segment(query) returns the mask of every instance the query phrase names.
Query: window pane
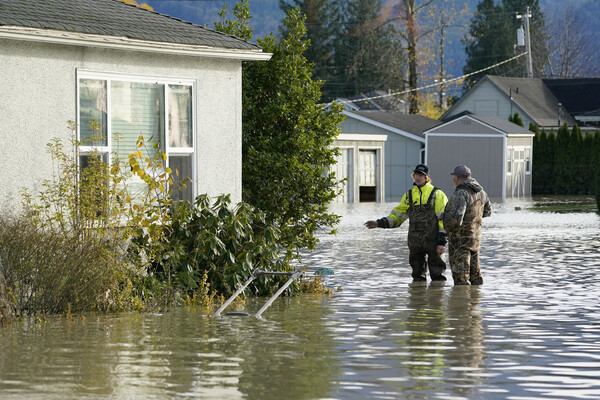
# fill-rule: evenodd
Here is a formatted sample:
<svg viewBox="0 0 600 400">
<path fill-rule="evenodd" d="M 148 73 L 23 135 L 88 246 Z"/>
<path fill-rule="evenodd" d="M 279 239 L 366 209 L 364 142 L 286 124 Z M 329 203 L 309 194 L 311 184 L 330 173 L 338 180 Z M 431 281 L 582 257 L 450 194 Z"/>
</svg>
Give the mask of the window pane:
<svg viewBox="0 0 600 400">
<path fill-rule="evenodd" d="M 172 198 L 175 200 L 186 200 L 191 203 L 193 200 L 192 170 L 192 155 L 169 155 L 169 166 L 172 171 L 172 177 L 174 186 L 172 192 Z M 179 191 L 183 183 L 186 187 Z"/>
<path fill-rule="evenodd" d="M 80 123 L 80 140 L 84 146 L 107 146 L 107 90 L 106 81 L 100 80 L 81 79 L 80 84 L 79 119 Z M 96 125 L 100 125 L 100 131 L 95 131 L 89 126 L 93 120 Z"/>
<path fill-rule="evenodd" d="M 112 143 L 114 152 L 120 160 L 126 161 L 129 155 L 137 151 L 136 143 L 139 136 L 143 136 L 146 146 L 140 149 L 148 156 L 155 158 L 158 152 L 153 148 L 154 143 L 159 143 L 159 147 L 163 148 L 164 128 L 164 85 L 156 84 L 129 82 L 111 82 L 111 118 L 113 137 L 116 141 Z"/>
<path fill-rule="evenodd" d="M 169 97 L 169 145 L 172 147 L 192 147 L 192 90 L 191 86 L 173 85 L 169 85 L 169 89 L 168 93 Z"/>
</svg>

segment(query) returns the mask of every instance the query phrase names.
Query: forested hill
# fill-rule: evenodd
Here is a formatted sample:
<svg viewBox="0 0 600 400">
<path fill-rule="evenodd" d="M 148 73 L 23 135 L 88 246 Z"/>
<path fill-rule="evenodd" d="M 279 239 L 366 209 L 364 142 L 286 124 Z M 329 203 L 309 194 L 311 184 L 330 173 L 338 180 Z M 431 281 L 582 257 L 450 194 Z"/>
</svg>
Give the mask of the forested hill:
<svg viewBox="0 0 600 400">
<path fill-rule="evenodd" d="M 210 28 L 214 28 L 214 23 L 220 20 L 219 13 L 226 4 L 229 11 L 227 16 L 229 20 L 234 18 L 231 11 L 236 2 L 235 0 L 136 0 L 140 4 L 145 3 L 152 7 L 154 11 L 172 16 L 187 21 Z M 252 16 L 251 25 L 254 29 L 254 38 L 267 36 L 270 33 L 277 33 L 279 28 L 280 23 L 284 16 L 284 12 L 280 9 L 279 0 L 250 0 L 249 3 Z"/>
<path fill-rule="evenodd" d="M 136 0 L 141 4 L 145 3 L 153 8 L 157 12 L 165 14 L 214 29 L 214 23 L 220 20 L 219 13 L 226 4 L 229 10 L 227 19 L 234 19 L 231 10 L 237 0 Z M 460 76 L 466 60 L 466 55 L 461 39 L 468 31 L 469 22 L 481 0 L 455 0 L 447 4 L 466 4 L 467 12 L 462 22 L 463 26 L 454 27 L 451 31 L 445 32 L 448 36 L 446 44 L 446 62 L 447 73 L 451 76 Z M 547 22 L 553 16 L 561 17 L 561 13 L 567 5 L 571 6 L 588 30 L 600 35 L 600 0 L 539 0 L 540 7 Z M 267 36 L 270 32 L 278 35 L 280 23 L 284 16 L 283 12 L 280 7 L 280 0 L 249 0 L 250 9 L 252 17 L 250 24 L 254 29 L 254 39 Z M 401 2 L 401 0 L 381 0 L 384 4 Z M 420 4 L 421 0 L 416 0 L 416 4 Z M 595 62 L 600 63 L 599 56 Z M 494 1 L 498 4 L 500 0 Z"/>
</svg>

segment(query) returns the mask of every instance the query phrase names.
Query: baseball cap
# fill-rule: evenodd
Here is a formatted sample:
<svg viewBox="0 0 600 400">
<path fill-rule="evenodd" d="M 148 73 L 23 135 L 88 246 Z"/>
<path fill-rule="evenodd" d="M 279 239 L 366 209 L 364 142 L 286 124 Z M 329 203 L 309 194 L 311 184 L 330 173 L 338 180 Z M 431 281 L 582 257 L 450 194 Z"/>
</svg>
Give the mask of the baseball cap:
<svg viewBox="0 0 600 400">
<path fill-rule="evenodd" d="M 421 173 L 425 175 L 429 175 L 428 172 L 428 168 L 427 166 L 423 164 L 418 164 L 420 165 L 417 165 L 413 171 L 413 172 L 417 172 Z"/>
<path fill-rule="evenodd" d="M 460 165 L 460 166 L 455 167 L 454 171 L 450 174 L 453 175 L 454 175 L 458 177 L 467 177 L 471 175 L 471 171 L 468 167 L 464 165 Z"/>
</svg>

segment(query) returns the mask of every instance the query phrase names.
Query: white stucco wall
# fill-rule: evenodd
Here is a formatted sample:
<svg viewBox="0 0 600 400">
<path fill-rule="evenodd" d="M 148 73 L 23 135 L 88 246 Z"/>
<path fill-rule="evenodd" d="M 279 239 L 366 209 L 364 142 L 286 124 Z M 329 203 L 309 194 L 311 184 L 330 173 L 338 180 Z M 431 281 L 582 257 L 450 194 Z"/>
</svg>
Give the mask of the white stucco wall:
<svg viewBox="0 0 600 400">
<path fill-rule="evenodd" d="M 44 149 L 51 138 L 58 137 L 67 140 L 70 136 L 66 121 L 76 120 L 76 68 L 97 72 L 192 79 L 196 82 L 196 159 L 197 194 L 207 193 L 211 196 L 230 193 L 233 203 L 241 201 L 241 60 L 170 55 L 40 43 L 0 38 L 0 171 L 0 205 L 5 209 L 19 204 L 19 192 L 22 187 L 39 190 L 42 179 L 52 174 L 51 158 Z"/>
</svg>

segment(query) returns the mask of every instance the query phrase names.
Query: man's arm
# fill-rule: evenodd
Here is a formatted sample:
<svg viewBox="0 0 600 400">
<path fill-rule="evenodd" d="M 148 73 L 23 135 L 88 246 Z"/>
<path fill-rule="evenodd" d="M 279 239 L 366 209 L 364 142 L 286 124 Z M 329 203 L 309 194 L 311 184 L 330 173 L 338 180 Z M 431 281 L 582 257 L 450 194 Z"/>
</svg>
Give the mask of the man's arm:
<svg viewBox="0 0 600 400">
<path fill-rule="evenodd" d="M 367 228 L 371 229 L 376 228 L 395 228 L 400 226 L 408 217 L 406 214 L 406 210 L 408 209 L 408 202 L 406 194 L 402 197 L 400 204 L 394 208 L 388 216 L 380 218 L 376 220 L 369 220 L 364 224 Z"/>
<path fill-rule="evenodd" d="M 483 215 L 483 217 L 487 217 L 491 216 L 492 212 L 491 204 L 489 200 L 489 198 L 486 193 L 486 200 L 484 204 Z"/>
<path fill-rule="evenodd" d="M 443 216 L 444 227 L 449 232 L 453 232 L 458 230 L 462 224 L 470 196 L 465 190 L 457 190 L 447 203 Z"/>
</svg>

